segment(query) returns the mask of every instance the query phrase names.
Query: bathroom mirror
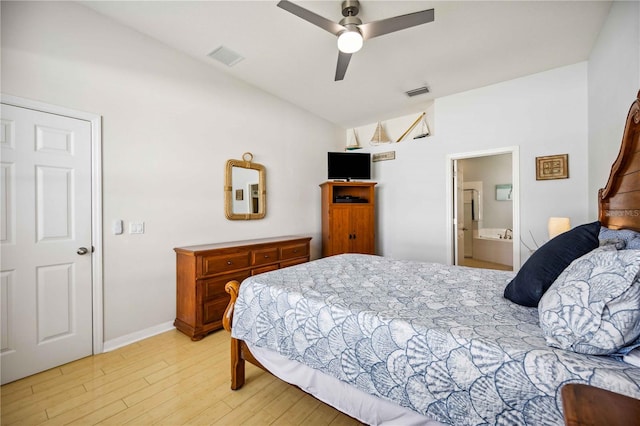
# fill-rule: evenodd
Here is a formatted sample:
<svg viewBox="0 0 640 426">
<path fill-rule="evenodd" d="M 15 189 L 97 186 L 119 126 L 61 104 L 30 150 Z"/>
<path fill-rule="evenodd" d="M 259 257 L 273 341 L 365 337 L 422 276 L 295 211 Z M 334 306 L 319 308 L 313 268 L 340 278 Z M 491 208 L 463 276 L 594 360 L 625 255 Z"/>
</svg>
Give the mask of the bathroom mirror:
<svg viewBox="0 0 640 426">
<path fill-rule="evenodd" d="M 264 218 L 266 214 L 266 194 L 265 167 L 260 164 L 252 162 L 253 156 L 251 153 L 247 152 L 242 155 L 242 160 L 228 160 L 226 164 L 224 193 L 225 197 L 225 214 L 228 220 L 251 220 Z"/>
</svg>

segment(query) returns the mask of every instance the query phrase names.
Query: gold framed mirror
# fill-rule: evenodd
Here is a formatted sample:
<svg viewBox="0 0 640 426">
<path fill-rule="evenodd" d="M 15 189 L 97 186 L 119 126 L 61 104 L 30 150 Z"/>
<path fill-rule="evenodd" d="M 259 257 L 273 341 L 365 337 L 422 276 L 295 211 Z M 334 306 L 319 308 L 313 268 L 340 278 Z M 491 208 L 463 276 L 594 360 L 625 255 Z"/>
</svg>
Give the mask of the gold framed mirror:
<svg viewBox="0 0 640 426">
<path fill-rule="evenodd" d="M 236 160 L 232 159 L 227 161 L 225 171 L 225 185 L 224 189 L 225 207 L 225 216 L 231 220 L 251 220 L 264 218 L 266 214 L 266 171 L 264 166 L 260 164 L 252 162 L 254 156 L 249 152 L 245 152 L 242 157 L 242 160 Z"/>
</svg>

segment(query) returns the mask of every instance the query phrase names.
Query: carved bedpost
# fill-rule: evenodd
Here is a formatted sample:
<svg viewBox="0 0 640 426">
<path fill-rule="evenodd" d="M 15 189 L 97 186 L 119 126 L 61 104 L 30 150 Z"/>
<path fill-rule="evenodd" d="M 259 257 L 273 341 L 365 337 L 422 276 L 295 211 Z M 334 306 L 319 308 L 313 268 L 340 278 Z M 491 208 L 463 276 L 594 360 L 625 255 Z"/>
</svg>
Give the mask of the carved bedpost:
<svg viewBox="0 0 640 426">
<path fill-rule="evenodd" d="M 629 110 L 619 153 L 612 167 L 606 186 L 598 191 L 599 210 L 598 217 L 602 225 L 614 229 L 631 229 L 640 232 L 640 163 L 637 152 L 640 148 L 640 90 Z"/>
<path fill-rule="evenodd" d="M 225 290 L 230 296 L 230 300 L 228 305 L 224 313 L 222 320 L 224 329 L 231 333 L 232 328 L 232 324 L 233 314 L 235 303 L 237 299 L 240 285 L 238 281 L 234 280 L 228 282 L 225 286 Z"/>
<path fill-rule="evenodd" d="M 231 389 L 236 390 L 240 388 L 244 385 L 245 377 L 245 361 L 242 356 L 241 341 L 238 340 L 231 337 Z M 235 303 L 237 299 L 240 283 L 236 280 L 228 282 L 225 286 L 225 290 L 230 296 L 230 301 L 224 313 L 223 320 L 223 326 L 226 331 L 231 332 L 233 315 Z"/>
</svg>

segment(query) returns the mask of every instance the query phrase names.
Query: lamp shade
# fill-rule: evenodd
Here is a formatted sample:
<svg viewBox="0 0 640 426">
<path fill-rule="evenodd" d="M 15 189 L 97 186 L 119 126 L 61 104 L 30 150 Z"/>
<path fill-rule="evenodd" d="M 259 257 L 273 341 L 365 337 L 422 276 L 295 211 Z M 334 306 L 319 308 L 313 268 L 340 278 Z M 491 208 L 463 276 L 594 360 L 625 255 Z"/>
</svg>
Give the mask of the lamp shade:
<svg viewBox="0 0 640 426">
<path fill-rule="evenodd" d="M 549 240 L 560 234 L 567 231 L 571 229 L 570 219 L 566 217 L 550 217 L 548 221 L 548 230 Z"/>
</svg>

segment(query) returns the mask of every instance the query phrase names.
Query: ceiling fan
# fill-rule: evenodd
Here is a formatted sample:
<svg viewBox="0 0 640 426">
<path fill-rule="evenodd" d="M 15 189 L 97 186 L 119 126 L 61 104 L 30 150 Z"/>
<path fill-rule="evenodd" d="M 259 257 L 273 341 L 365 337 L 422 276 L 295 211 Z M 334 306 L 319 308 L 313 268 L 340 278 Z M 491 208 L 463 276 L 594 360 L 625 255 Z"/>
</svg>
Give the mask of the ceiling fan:
<svg viewBox="0 0 640 426">
<path fill-rule="evenodd" d="M 332 21 L 287 0 L 280 0 L 277 6 L 337 36 L 339 53 L 335 77 L 335 81 L 343 80 L 352 54 L 361 49 L 364 40 L 434 21 L 434 9 L 430 9 L 380 20 L 363 24 L 357 16 L 360 8 L 359 0 L 346 0 L 342 2 L 342 14 L 344 18 L 338 23 Z"/>
</svg>

